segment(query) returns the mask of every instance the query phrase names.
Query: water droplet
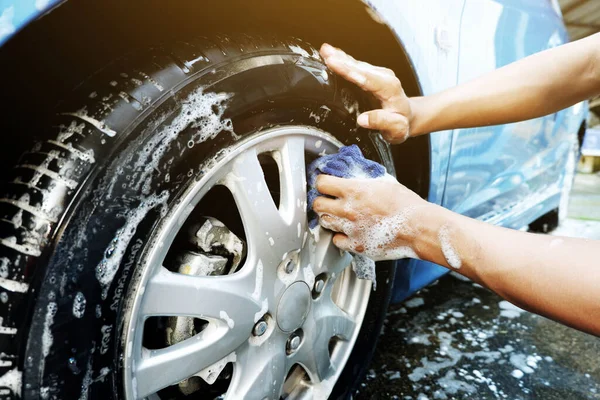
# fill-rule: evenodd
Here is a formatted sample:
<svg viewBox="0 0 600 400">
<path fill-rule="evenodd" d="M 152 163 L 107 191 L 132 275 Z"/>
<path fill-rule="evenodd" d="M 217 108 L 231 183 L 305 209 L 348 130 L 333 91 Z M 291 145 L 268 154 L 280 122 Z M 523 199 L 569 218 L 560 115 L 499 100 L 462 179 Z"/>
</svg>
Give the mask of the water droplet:
<svg viewBox="0 0 600 400">
<path fill-rule="evenodd" d="M 69 368 L 73 374 L 78 375 L 81 371 L 79 367 L 78 368 L 77 363 L 74 357 L 70 357 L 72 358 L 69 358 L 68 363 Z"/>
<path fill-rule="evenodd" d="M 86 300 L 84 296 L 81 292 L 78 292 L 75 297 L 74 299 L 72 311 L 74 316 L 77 318 L 82 318 L 84 315 L 86 307 Z"/>
<path fill-rule="evenodd" d="M 118 242 L 118 238 L 116 236 L 111 242 L 107 248 L 105 252 L 105 257 L 108 258 L 109 258 L 113 255 L 116 248 Z"/>
<path fill-rule="evenodd" d="M 106 260 L 102 260 L 97 267 L 97 272 L 101 274 L 106 270 L 107 261 Z"/>
</svg>

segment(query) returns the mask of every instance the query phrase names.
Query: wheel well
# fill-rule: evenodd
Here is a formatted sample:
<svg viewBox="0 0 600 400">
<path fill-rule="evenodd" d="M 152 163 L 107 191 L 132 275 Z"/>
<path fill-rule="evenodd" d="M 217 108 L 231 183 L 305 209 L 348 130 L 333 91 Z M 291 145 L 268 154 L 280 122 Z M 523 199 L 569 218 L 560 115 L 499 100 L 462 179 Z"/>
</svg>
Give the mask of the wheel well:
<svg viewBox="0 0 600 400">
<path fill-rule="evenodd" d="M 324 2 L 317 0 L 293 1 L 271 0 L 224 0 L 217 2 L 204 1 L 201 7 L 195 0 L 134 0 L 130 1 L 112 0 L 97 2 L 69 0 L 29 25 L 0 49 L 0 62 L 2 75 L 9 78 L 2 88 L 7 98 L 13 99 L 3 110 L 4 145 L 0 159 L 0 171 L 15 164 L 19 155 L 30 147 L 33 141 L 43 137 L 45 122 L 58 102 L 69 95 L 70 91 L 87 77 L 119 56 L 138 49 L 213 32 L 255 32 L 298 37 L 316 46 L 326 41 L 344 49 L 356 57 L 374 64 L 389 67 L 401 78 L 406 93 L 410 96 L 421 94 L 419 83 L 408 57 L 388 27 L 374 19 L 364 3 L 358 0 L 332 0 Z M 421 137 L 394 149 L 397 173 L 401 181 L 424 197 L 428 195 L 430 162 L 429 140 Z"/>
</svg>

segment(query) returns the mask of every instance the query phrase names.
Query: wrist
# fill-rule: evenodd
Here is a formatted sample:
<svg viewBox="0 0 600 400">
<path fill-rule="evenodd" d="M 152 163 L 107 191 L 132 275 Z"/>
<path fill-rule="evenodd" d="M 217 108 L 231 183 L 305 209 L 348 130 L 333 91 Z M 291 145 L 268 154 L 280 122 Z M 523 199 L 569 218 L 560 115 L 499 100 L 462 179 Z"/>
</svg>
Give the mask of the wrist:
<svg viewBox="0 0 600 400">
<path fill-rule="evenodd" d="M 417 208 L 412 215 L 414 231 L 412 241 L 412 246 L 420 259 L 438 263 L 441 261 L 437 255 L 440 249 L 438 237 L 439 230 L 446 222 L 445 209 L 437 205 L 428 202 L 425 206 Z"/>
<path fill-rule="evenodd" d="M 420 259 L 428 261 L 444 266 L 461 274 L 477 282 L 482 283 L 481 272 L 478 268 L 480 263 L 473 261 L 480 258 L 477 240 L 471 232 L 478 230 L 473 228 L 472 223 L 478 223 L 464 216 L 455 213 L 438 205 L 431 204 L 416 216 L 419 225 L 413 243 L 413 249 Z"/>
<path fill-rule="evenodd" d="M 421 96 L 417 97 L 412 97 L 408 99 L 409 101 L 411 113 L 411 117 L 409 120 L 409 136 L 412 137 L 422 135 L 430 132 L 427 122 L 426 113 L 427 106 L 425 101 L 425 97 Z"/>
</svg>

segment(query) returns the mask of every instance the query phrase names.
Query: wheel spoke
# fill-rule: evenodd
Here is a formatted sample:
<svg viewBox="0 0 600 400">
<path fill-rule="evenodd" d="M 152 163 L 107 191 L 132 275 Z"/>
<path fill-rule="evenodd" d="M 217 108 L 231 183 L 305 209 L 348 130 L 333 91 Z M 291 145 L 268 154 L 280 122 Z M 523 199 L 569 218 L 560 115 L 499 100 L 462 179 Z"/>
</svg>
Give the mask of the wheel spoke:
<svg viewBox="0 0 600 400">
<path fill-rule="evenodd" d="M 341 251 L 334 245 L 332 232 L 320 228 L 319 241 L 310 245 L 315 247 L 313 251 L 314 254 L 312 262 L 315 270 L 315 274 L 326 273 L 337 276 L 346 268 L 351 265 L 352 257 L 348 252 Z"/>
<path fill-rule="evenodd" d="M 267 183 L 255 149 L 250 149 L 237 158 L 233 164 L 231 171 L 223 181 L 232 193 L 238 208 L 244 227 L 248 244 L 249 253 L 259 254 L 262 256 L 276 245 L 276 243 L 286 230 L 285 225 L 269 191 Z"/>
<path fill-rule="evenodd" d="M 143 349 L 140 359 L 136 364 L 134 374 L 138 398 L 143 398 L 152 394 L 163 388 L 176 384 L 183 380 L 192 376 L 209 366 L 222 359 L 229 354 L 248 338 L 249 333 L 237 328 L 229 331 L 226 326 L 210 323 L 202 332 L 190 338 L 169 347 L 158 350 L 151 350 Z"/>
<path fill-rule="evenodd" d="M 330 337 L 326 337 L 323 330 L 316 324 L 307 322 L 304 329 L 306 342 L 302 347 L 298 353 L 292 360 L 302 365 L 307 372 L 312 382 L 316 383 L 324 380 L 334 373 L 334 367 L 331 361 L 328 348 Z"/>
<path fill-rule="evenodd" d="M 247 345 L 238 353 L 233 376 L 226 397 L 227 400 L 248 399 L 256 400 L 269 399 L 279 399 L 282 391 L 284 381 L 288 371 L 286 360 L 285 347 L 285 340 L 280 337 L 275 337 L 260 346 L 252 345 Z"/>
<path fill-rule="evenodd" d="M 254 289 L 254 269 L 250 268 L 237 274 L 222 276 L 192 276 L 170 272 L 165 268 L 161 268 L 159 272 L 148 281 L 142 301 L 141 312 L 143 316 L 188 316 L 214 320 L 226 326 L 233 327 L 247 328 L 248 333 L 252 325 L 252 317 L 260 308 L 259 299 L 255 299 L 251 296 Z"/>
<path fill-rule="evenodd" d="M 296 228 L 298 232 L 304 232 L 307 224 L 306 211 L 307 192 L 306 191 L 306 179 L 305 156 L 304 152 L 305 138 L 298 136 L 294 136 L 286 139 L 285 143 L 280 150 L 280 182 L 281 192 L 280 211 L 284 219 L 292 228 Z M 297 234 L 298 238 L 301 239 L 301 234 Z"/>
<path fill-rule="evenodd" d="M 316 325 L 320 327 L 322 336 L 328 339 L 335 336 L 345 340 L 349 340 L 353 334 L 356 324 L 350 315 L 346 313 L 341 309 L 331 300 L 329 300 L 322 309 L 327 311 L 320 313 L 316 313 L 315 320 Z"/>
<path fill-rule="evenodd" d="M 356 325 L 350 316 L 345 313 L 331 301 L 314 311 L 305 324 L 306 343 L 298 354 L 292 360 L 301 364 L 307 371 L 313 383 L 317 383 L 329 378 L 335 372 L 336 368 L 332 363 L 329 352 L 329 343 L 331 338 L 336 337 L 347 340 L 351 337 Z"/>
</svg>

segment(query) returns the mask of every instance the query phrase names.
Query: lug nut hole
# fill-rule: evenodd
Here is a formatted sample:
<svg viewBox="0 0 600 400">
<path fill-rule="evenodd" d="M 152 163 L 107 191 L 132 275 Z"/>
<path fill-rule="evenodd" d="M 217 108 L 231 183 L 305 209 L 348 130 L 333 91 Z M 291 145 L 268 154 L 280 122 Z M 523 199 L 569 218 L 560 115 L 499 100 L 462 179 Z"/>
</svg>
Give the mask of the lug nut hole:
<svg viewBox="0 0 600 400">
<path fill-rule="evenodd" d="M 323 273 L 321 274 L 320 274 L 315 278 L 315 282 L 313 287 L 312 294 L 313 299 L 316 299 L 321 296 L 321 295 L 325 289 L 326 284 L 328 279 L 327 274 Z"/>
<path fill-rule="evenodd" d="M 286 344 L 286 351 L 288 355 L 291 354 L 295 353 L 300 347 L 303 341 L 303 333 L 302 329 L 299 329 L 290 335 Z"/>
</svg>

